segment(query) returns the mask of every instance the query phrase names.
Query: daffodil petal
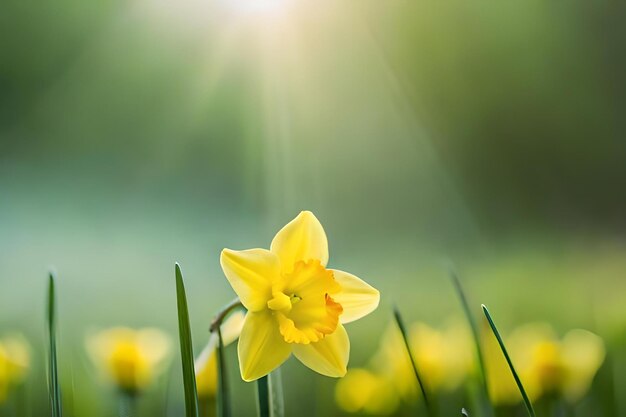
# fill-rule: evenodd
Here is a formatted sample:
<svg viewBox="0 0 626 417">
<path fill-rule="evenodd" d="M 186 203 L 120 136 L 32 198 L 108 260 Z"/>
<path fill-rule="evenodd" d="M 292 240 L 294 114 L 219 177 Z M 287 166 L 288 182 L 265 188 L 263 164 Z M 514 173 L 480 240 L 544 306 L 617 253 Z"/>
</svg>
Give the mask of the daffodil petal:
<svg viewBox="0 0 626 417">
<path fill-rule="evenodd" d="M 2 390 L 4 387 L 6 395 L 6 388 L 11 385 L 21 383 L 25 377 L 30 365 L 30 349 L 28 344 L 21 335 L 12 335 L 0 340 L 0 404 L 2 401 L 3 394 Z"/>
<path fill-rule="evenodd" d="M 295 264 L 299 261 L 303 261 L 318 260 L 324 267 L 328 261 L 328 244 L 326 234 L 319 220 L 309 211 L 302 211 L 298 216 L 282 228 L 276 235 L 272 241 L 270 250 L 280 258 L 282 268 L 284 273 L 288 273 L 292 271 Z"/>
<path fill-rule="evenodd" d="M 339 324 L 334 332 L 318 342 L 307 344 L 293 344 L 293 353 L 304 365 L 321 374 L 331 377 L 341 377 L 345 375 L 347 371 L 347 366 L 349 358 L 350 344 L 347 332 L 343 326 Z"/>
<path fill-rule="evenodd" d="M 237 340 L 241 333 L 243 325 L 245 319 L 245 315 L 243 311 L 236 311 L 229 316 L 221 325 L 221 330 L 223 342 L 225 346 L 230 344 Z"/>
<path fill-rule="evenodd" d="M 602 364 L 605 358 L 605 349 L 603 340 L 598 336 L 588 331 L 580 329 L 575 329 L 568 332 L 563 339 L 562 346 L 562 358 L 568 370 L 567 377 L 563 384 L 563 390 L 566 397 L 571 401 L 575 401 L 581 398 L 589 388 L 597 371 Z"/>
<path fill-rule="evenodd" d="M 286 343 L 283 337 L 280 333 L 276 320 L 269 311 L 262 311 L 258 312 L 249 312 L 246 316 L 238 345 L 238 352 L 241 376 L 244 381 L 250 382 L 268 374 L 279 366 L 290 356 L 291 350 L 290 344 Z"/>
<path fill-rule="evenodd" d="M 215 397 L 217 390 L 218 376 L 216 352 L 212 350 L 210 355 L 205 358 L 204 362 L 196 365 L 195 369 L 197 392 L 199 398 L 206 399 Z"/>
<path fill-rule="evenodd" d="M 376 378 L 373 373 L 365 369 L 351 369 L 349 373 L 337 382 L 335 393 L 335 398 L 338 405 L 344 410 L 351 413 L 356 413 L 363 409 L 367 402 L 375 392 Z"/>
<path fill-rule="evenodd" d="M 215 396 L 217 389 L 217 372 L 216 349 L 218 342 L 218 338 L 217 333 L 211 333 L 208 343 L 194 362 L 197 391 L 198 396 L 202 398 L 210 398 Z"/>
<path fill-rule="evenodd" d="M 164 333 L 157 329 L 149 328 L 138 330 L 137 333 L 137 342 L 146 358 L 152 364 L 156 364 L 160 362 L 169 355 L 171 346 L 170 339 Z"/>
<path fill-rule="evenodd" d="M 228 249 L 224 249 L 221 254 L 220 261 L 223 271 L 232 287 L 245 307 L 250 311 L 258 311 L 266 308 L 266 303 L 271 297 L 271 286 L 273 281 L 279 277 L 280 272 L 279 261 L 276 255 L 265 249 L 253 249 L 241 251 L 236 251 Z"/>
<path fill-rule="evenodd" d="M 343 307 L 343 312 L 340 317 L 340 321 L 345 324 L 354 321 L 363 317 L 375 310 L 378 306 L 380 298 L 379 291 L 357 277 L 344 271 L 336 270 L 332 270 L 335 279 L 341 287 L 341 291 L 333 295 L 333 299 Z"/>
<path fill-rule="evenodd" d="M 211 333 L 208 343 L 195 360 L 194 363 L 194 367 L 197 375 L 206 365 L 215 351 L 218 343 L 218 338 L 217 333 Z"/>
</svg>

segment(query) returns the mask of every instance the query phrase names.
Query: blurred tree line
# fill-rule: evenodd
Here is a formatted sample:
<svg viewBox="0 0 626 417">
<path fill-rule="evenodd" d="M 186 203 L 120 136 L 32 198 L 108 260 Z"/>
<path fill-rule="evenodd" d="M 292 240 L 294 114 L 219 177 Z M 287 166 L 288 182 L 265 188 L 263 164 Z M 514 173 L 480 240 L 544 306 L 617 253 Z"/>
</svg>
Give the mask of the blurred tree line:
<svg viewBox="0 0 626 417">
<path fill-rule="evenodd" d="M 568 228 L 602 227 L 624 231 L 626 206 L 626 119 L 625 6 L 614 2 L 597 2 L 495 4 L 455 1 L 442 3 L 350 2 L 342 7 L 325 4 L 318 6 L 351 15 L 360 25 L 333 20 L 327 38 L 315 37 L 323 46 L 311 49 L 312 59 L 354 75 L 353 87 L 374 102 L 378 98 L 368 76 L 359 77 L 377 56 L 387 65 L 389 80 L 380 79 L 384 89 L 397 89 L 394 96 L 431 143 L 440 162 L 484 229 L 527 223 Z M 0 174 L 4 178 L 37 177 L 36 172 L 101 177 L 114 187 L 137 187 L 211 183 L 223 194 L 256 190 L 256 176 L 264 169 L 262 135 L 263 102 L 255 88 L 255 60 L 237 56 L 224 72 L 216 71 L 212 57 L 219 55 L 220 14 L 209 7 L 204 24 L 163 20 L 162 2 L 85 2 L 66 0 L 52 4 L 7 0 L 0 7 Z M 369 142 L 356 130 L 318 144 L 296 144 L 293 151 L 307 154 L 318 145 L 317 155 L 332 153 L 345 140 L 348 149 L 386 141 L 379 130 Z M 322 112 L 315 127 L 300 125 L 310 138 L 329 134 L 341 122 Z M 383 181 L 376 186 L 412 194 L 412 171 L 404 182 Z M 355 44 L 352 52 L 342 38 L 361 29 L 368 47 Z M 378 154 L 379 176 L 394 169 L 394 155 Z M 341 71 L 323 71 L 330 90 L 345 81 Z M 312 15 L 308 28 L 329 28 L 326 15 Z M 353 170 L 365 176 L 377 156 Z M 332 94 L 327 94 L 314 108 L 332 106 Z M 357 95 L 337 99 L 350 107 Z"/>
</svg>

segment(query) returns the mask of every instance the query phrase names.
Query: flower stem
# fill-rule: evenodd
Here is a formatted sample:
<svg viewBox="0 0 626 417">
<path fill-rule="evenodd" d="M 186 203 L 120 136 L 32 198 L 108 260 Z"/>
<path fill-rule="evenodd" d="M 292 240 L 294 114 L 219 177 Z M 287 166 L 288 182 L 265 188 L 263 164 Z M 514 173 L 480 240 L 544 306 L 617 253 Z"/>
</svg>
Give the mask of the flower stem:
<svg viewBox="0 0 626 417">
<path fill-rule="evenodd" d="M 200 417 L 216 417 L 216 402 L 211 398 L 199 398 L 199 413 Z"/>
<path fill-rule="evenodd" d="M 285 417 L 284 404 L 284 397 L 282 385 L 282 377 L 281 368 L 279 367 L 270 373 L 268 376 L 269 389 L 272 402 L 271 403 L 271 417 Z"/>
<path fill-rule="evenodd" d="M 243 306 L 238 297 L 223 307 L 213 320 L 210 326 L 209 330 L 211 333 L 216 332 L 221 325 L 224 320 L 228 315 L 229 313 L 238 308 Z"/>
<path fill-rule="evenodd" d="M 119 417 L 136 417 L 136 396 L 130 393 L 126 392 L 121 392 L 119 396 Z"/>
<path fill-rule="evenodd" d="M 270 417 L 270 408 L 271 400 L 270 398 L 271 392 L 269 389 L 268 376 L 266 375 L 257 380 L 257 395 L 258 417 Z"/>
<path fill-rule="evenodd" d="M 226 366 L 224 358 L 224 345 L 220 326 L 218 325 L 216 329 L 218 337 L 218 344 L 216 353 L 218 362 L 218 386 L 217 409 L 217 413 L 218 417 L 231 417 L 231 410 L 229 392 L 228 388 Z"/>
</svg>

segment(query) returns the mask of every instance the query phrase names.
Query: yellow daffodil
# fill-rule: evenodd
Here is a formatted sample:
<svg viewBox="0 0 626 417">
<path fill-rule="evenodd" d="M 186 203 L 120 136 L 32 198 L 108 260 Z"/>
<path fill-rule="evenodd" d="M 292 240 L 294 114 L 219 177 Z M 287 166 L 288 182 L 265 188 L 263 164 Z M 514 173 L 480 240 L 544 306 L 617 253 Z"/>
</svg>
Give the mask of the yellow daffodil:
<svg viewBox="0 0 626 417">
<path fill-rule="evenodd" d="M 596 373 L 604 359 L 605 353 L 603 340 L 589 331 L 578 329 L 569 331 L 562 339 L 558 338 L 549 324 L 527 324 L 516 329 L 506 340 L 506 344 L 517 371 L 531 400 L 535 400 L 545 395 L 559 395 L 572 402 L 578 400 L 587 392 Z M 504 378 L 494 385 L 500 386 L 492 390 L 493 401 L 502 403 L 519 401 L 519 397 L 510 375 L 503 376 L 508 370 L 502 367 L 500 362 L 498 373 Z"/>
<path fill-rule="evenodd" d="M 322 225 L 311 212 L 304 211 L 279 231 L 271 243 L 270 250 L 254 249 L 239 251 L 224 249 L 221 255 L 221 265 L 228 280 L 247 311 L 238 345 L 239 363 L 242 378 L 246 381 L 253 381 L 267 374 L 279 366 L 292 354 L 306 366 L 321 374 L 333 377 L 340 377 L 346 375 L 350 346 L 348 336 L 343 325 L 367 315 L 377 307 L 379 300 L 379 292 L 359 278 L 346 272 L 327 268 L 328 256 L 328 242 Z"/>
<path fill-rule="evenodd" d="M 9 336 L 0 340 L 0 405 L 5 401 L 11 388 L 23 382 L 30 365 L 30 350 L 28 345 L 22 337 L 18 336 Z"/>
<path fill-rule="evenodd" d="M 497 341 L 486 320 L 483 321 L 482 336 L 482 346 L 485 359 L 485 369 L 490 401 L 495 405 L 509 405 L 518 403 L 521 399 L 519 391 L 511 374 L 510 370 Z M 507 344 L 509 351 L 511 346 Z"/>
<path fill-rule="evenodd" d="M 132 394 L 136 394 L 150 385 L 163 368 L 164 363 L 170 352 L 170 339 L 158 329 L 148 328 L 136 330 L 124 327 L 115 327 L 101 331 L 88 337 L 86 343 L 88 352 L 92 360 L 106 378 L 113 382 L 120 390 Z"/>
<path fill-rule="evenodd" d="M 418 386 L 409 355 L 399 329 L 394 322 L 383 334 L 381 346 L 371 360 L 369 369 L 354 369 L 349 371 L 345 378 L 338 382 L 335 393 L 337 403 L 344 410 L 350 412 L 362 412 L 375 415 L 387 415 L 396 412 L 401 401 L 410 402 L 417 400 Z M 455 324 L 448 326 L 442 330 L 437 330 L 422 323 L 410 325 L 409 338 L 411 349 L 428 390 L 433 392 L 452 390 L 458 387 L 470 373 L 473 367 L 470 335 L 464 327 Z"/>
<path fill-rule="evenodd" d="M 409 333 L 409 339 L 418 368 L 424 376 L 424 383 L 429 391 L 451 391 L 459 387 L 473 371 L 474 364 L 473 349 L 471 337 L 466 326 L 454 323 L 450 324 L 441 330 L 435 329 L 423 323 L 417 323 L 411 326 Z"/>
<path fill-rule="evenodd" d="M 216 350 L 218 343 L 218 337 L 216 333 L 212 333 L 210 337 L 207 345 L 200 354 L 195 362 L 195 369 L 198 397 L 206 399 L 214 398 L 217 390 L 217 365 Z M 221 328 L 223 343 L 227 345 L 237 340 L 241 332 L 245 315 L 241 312 L 235 312 L 222 324 Z"/>
<path fill-rule="evenodd" d="M 335 391 L 336 402 L 345 412 L 361 412 L 373 415 L 386 415 L 393 414 L 398 408 L 401 401 L 411 402 L 415 400 L 418 388 L 408 353 L 401 334 L 396 325 L 392 324 L 382 335 L 380 347 L 369 362 L 367 369 L 358 368 L 349 370 L 346 376 L 337 383 Z"/>
<path fill-rule="evenodd" d="M 408 336 L 411 349 L 419 370 L 423 375 L 425 385 L 428 390 L 433 392 L 454 390 L 466 379 L 473 369 L 472 343 L 470 335 L 464 326 L 452 323 L 440 330 L 431 327 L 423 323 L 414 323 L 409 328 Z M 383 373 L 387 373 L 396 385 L 403 398 L 408 399 L 414 398 L 418 388 L 411 362 L 399 329 L 395 324 L 386 331 L 379 353 L 374 357 L 373 362 L 376 369 Z"/>
<path fill-rule="evenodd" d="M 569 331 L 562 339 L 558 338 L 550 326 L 546 324 L 529 324 L 518 329 L 509 336 L 508 342 L 511 346 L 511 354 L 515 362 L 519 364 L 520 377 L 529 391 L 530 398 L 537 398 L 546 394 L 559 394 L 572 401 L 577 400 L 585 394 L 604 359 L 605 353 L 603 340 L 591 332 L 579 329 Z"/>
<path fill-rule="evenodd" d="M 378 374 L 385 377 L 393 385 L 394 389 L 403 400 L 410 402 L 416 400 L 419 387 L 417 384 L 410 357 L 401 333 L 395 322 L 388 326 L 383 334 L 379 348 L 370 361 L 370 367 Z"/>
<path fill-rule="evenodd" d="M 348 412 L 362 412 L 373 415 L 388 415 L 394 413 L 397 409 L 400 402 L 400 398 L 398 393 L 395 389 L 394 383 L 384 376 L 368 370 L 358 368 L 349 370 L 346 376 L 337 383 L 335 394 L 336 401 L 340 408 Z"/>
</svg>

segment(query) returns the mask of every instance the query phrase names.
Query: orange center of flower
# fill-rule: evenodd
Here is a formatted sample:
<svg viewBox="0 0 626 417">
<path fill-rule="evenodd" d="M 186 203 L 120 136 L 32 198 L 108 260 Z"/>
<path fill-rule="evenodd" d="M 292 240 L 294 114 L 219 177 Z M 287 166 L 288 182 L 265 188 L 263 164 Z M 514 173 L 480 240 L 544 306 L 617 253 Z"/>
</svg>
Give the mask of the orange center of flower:
<svg viewBox="0 0 626 417">
<path fill-rule="evenodd" d="M 283 276 L 272 288 L 272 298 L 267 304 L 269 309 L 273 311 L 278 323 L 280 331 L 286 342 L 293 343 L 307 344 L 316 342 L 335 331 L 339 321 L 339 317 L 343 310 L 342 306 L 334 301 L 331 296 L 342 289 L 334 278 L 333 273 L 322 266 L 319 261 L 296 262 L 293 271 Z"/>
</svg>

